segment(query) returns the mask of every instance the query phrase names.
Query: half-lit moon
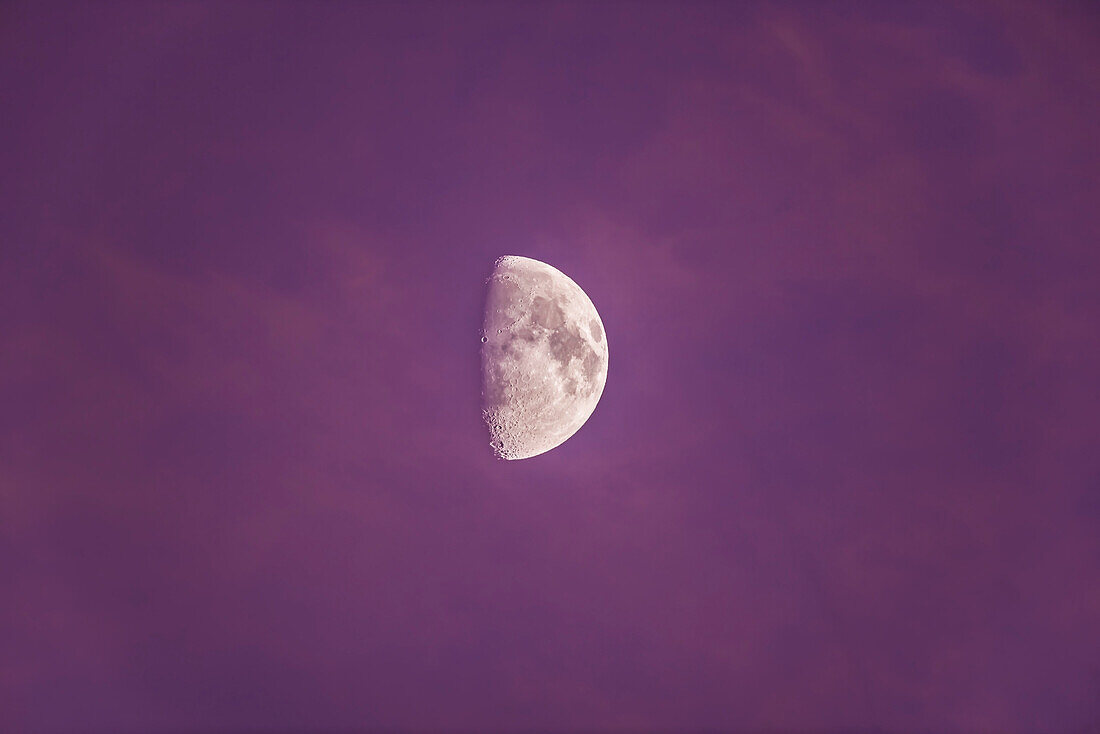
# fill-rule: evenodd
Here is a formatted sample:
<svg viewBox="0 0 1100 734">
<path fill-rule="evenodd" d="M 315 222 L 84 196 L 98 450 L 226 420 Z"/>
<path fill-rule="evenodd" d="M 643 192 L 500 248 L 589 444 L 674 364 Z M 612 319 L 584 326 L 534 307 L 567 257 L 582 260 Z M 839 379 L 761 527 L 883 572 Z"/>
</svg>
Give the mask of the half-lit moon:
<svg viewBox="0 0 1100 734">
<path fill-rule="evenodd" d="M 489 429 L 492 448 L 503 459 L 523 459 L 546 452 L 567 440 L 587 421 L 603 393 L 608 367 L 608 345 L 602 322 L 591 300 L 575 282 L 552 266 L 526 257 L 506 256 L 497 260 L 489 284 L 482 339 L 483 413 Z"/>
</svg>

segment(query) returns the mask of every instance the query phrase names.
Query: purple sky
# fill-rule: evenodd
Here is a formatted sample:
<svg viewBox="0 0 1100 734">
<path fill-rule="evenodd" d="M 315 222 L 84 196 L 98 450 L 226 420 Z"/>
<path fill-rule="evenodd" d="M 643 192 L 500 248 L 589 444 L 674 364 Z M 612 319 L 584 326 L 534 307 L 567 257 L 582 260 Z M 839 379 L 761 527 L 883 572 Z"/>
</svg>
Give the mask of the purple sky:
<svg viewBox="0 0 1100 734">
<path fill-rule="evenodd" d="M 4 732 L 451 729 L 1015 732 L 1096 731 L 1100 720 L 1100 15 L 1087 4 L 698 3 L 664 4 L 98 3 L 4 3 L 0 18 L 0 724 Z M 479 414 L 478 342 L 484 280 L 500 254 L 527 255 L 558 267 L 584 287 L 603 316 L 611 353 L 606 392 L 589 422 L 559 449 L 523 462 L 495 462 Z"/>
</svg>

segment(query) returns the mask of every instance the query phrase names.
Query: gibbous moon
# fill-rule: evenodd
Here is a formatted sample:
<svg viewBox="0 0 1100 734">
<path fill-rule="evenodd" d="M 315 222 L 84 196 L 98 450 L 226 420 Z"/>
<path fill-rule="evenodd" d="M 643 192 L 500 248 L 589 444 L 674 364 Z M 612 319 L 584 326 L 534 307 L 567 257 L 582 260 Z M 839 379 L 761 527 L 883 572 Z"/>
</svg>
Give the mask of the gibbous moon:
<svg viewBox="0 0 1100 734">
<path fill-rule="evenodd" d="M 550 265 L 526 257 L 506 256 L 498 259 L 488 283 L 488 297 L 484 319 L 481 352 L 483 387 L 483 415 L 488 425 L 493 449 L 498 457 L 510 460 L 527 458 L 549 451 L 571 437 L 590 417 L 603 392 L 608 368 L 608 346 L 601 319 L 590 299 L 574 281 Z"/>
</svg>

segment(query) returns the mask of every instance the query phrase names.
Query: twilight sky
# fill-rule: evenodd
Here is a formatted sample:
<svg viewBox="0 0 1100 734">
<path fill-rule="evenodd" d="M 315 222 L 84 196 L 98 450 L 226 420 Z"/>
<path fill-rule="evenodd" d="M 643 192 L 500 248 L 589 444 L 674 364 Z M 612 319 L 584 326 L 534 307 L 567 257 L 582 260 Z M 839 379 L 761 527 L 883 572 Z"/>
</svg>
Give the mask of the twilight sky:
<svg viewBox="0 0 1100 734">
<path fill-rule="evenodd" d="M 1085 732 L 1100 726 L 1100 15 L 1088 3 L 438 3 L 6 3 L 0 9 L 0 730 L 14 733 L 443 730 Z M 579 282 L 602 313 L 611 354 L 606 392 L 588 424 L 557 450 L 519 463 L 493 460 L 479 413 L 478 339 L 485 277 L 502 253 L 543 259 Z"/>
</svg>

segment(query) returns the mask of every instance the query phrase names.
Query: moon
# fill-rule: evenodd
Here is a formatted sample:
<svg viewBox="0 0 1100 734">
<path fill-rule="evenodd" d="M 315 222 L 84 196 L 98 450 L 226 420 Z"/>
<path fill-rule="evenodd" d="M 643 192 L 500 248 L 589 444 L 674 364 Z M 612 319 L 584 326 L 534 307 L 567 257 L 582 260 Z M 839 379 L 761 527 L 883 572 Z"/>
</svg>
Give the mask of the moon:
<svg viewBox="0 0 1100 734">
<path fill-rule="evenodd" d="M 492 449 L 498 458 L 509 460 L 524 459 L 547 452 L 570 438 L 588 420 L 603 393 L 608 367 L 608 345 L 601 318 L 587 295 L 572 279 L 550 265 L 527 257 L 505 256 L 497 259 L 489 281 L 481 344 L 483 415 L 489 429 Z"/>
</svg>

